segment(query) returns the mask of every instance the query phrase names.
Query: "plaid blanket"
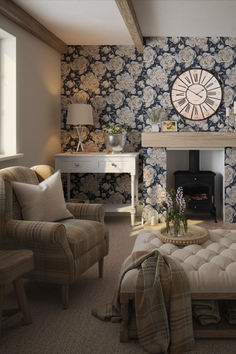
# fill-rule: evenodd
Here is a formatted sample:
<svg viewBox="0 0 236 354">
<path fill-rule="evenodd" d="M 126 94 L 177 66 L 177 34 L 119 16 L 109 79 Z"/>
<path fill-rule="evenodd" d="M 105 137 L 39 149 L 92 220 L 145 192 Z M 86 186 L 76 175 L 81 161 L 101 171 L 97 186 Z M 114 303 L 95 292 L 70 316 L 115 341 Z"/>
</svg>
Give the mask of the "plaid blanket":
<svg viewBox="0 0 236 354">
<path fill-rule="evenodd" d="M 102 310 L 100 314 L 98 309 L 91 312 L 100 319 L 119 318 L 120 306 L 119 297 L 121 285 L 124 276 L 130 269 L 138 268 L 138 274 L 136 282 L 135 301 L 135 306 L 137 330 L 139 341 L 143 348 L 150 353 L 168 353 L 168 349 L 171 354 L 181 354 L 188 350 L 193 343 L 192 313 L 191 310 L 191 300 L 188 281 L 183 269 L 168 256 L 163 256 L 156 250 L 151 251 L 135 252 L 128 257 L 123 264 L 120 274 L 117 289 L 114 296 L 112 306 L 106 306 L 107 313 L 102 315 Z"/>
</svg>

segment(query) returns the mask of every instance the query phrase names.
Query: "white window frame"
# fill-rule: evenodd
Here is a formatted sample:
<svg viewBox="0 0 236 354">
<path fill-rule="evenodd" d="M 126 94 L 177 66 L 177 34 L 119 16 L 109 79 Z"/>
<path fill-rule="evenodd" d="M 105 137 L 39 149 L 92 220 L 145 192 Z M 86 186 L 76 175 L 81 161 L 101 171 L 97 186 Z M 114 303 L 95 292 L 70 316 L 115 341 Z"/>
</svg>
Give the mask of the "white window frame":
<svg viewBox="0 0 236 354">
<path fill-rule="evenodd" d="M 16 109 L 16 37 L 9 33 L 1 29 L 0 30 L 0 160 L 6 160 L 16 158 L 23 156 L 23 154 L 17 154 L 17 132 Z"/>
</svg>

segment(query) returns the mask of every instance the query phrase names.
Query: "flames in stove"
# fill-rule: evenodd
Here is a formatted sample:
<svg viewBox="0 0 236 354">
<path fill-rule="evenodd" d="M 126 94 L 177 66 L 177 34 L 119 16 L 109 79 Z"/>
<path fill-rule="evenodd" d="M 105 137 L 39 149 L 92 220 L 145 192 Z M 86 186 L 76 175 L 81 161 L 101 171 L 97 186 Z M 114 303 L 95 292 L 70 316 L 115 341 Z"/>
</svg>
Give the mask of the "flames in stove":
<svg viewBox="0 0 236 354">
<path fill-rule="evenodd" d="M 208 200 L 208 197 L 206 193 L 202 193 L 200 194 L 186 195 L 187 199 L 190 200 L 199 201 Z"/>
</svg>

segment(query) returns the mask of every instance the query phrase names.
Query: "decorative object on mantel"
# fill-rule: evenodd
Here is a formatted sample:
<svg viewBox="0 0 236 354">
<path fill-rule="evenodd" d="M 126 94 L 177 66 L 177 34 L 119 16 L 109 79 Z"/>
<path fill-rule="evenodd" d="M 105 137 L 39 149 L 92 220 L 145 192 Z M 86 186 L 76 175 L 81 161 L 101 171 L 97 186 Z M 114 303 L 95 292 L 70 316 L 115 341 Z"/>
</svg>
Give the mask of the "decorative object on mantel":
<svg viewBox="0 0 236 354">
<path fill-rule="evenodd" d="M 154 132 L 159 132 L 161 127 L 161 121 L 164 119 L 166 119 L 166 115 L 165 111 L 163 107 L 156 107 L 151 110 L 148 110 L 147 114 L 149 122 L 148 120 L 147 123 L 149 123 L 150 121 L 151 126 L 151 130 Z"/>
<path fill-rule="evenodd" d="M 170 190 L 170 193 L 166 192 L 166 199 L 163 203 L 163 207 L 165 208 L 166 213 L 165 217 L 166 225 L 166 233 L 169 234 L 174 237 L 180 237 L 184 235 L 187 231 L 187 220 L 185 214 L 186 205 L 186 201 L 183 195 L 183 188 L 179 187 L 175 194 L 175 190 L 173 189 Z M 183 230 L 181 230 L 181 222 L 183 226 Z"/>
<path fill-rule="evenodd" d="M 81 149 L 83 152 L 83 148 L 82 139 L 84 131 L 84 127 L 81 125 L 94 125 L 93 121 L 92 106 L 88 104 L 82 104 L 76 103 L 78 104 L 70 104 L 68 108 L 67 120 L 67 124 L 75 126 L 77 131 L 78 137 L 78 143 L 76 151 L 77 152 Z"/>
<path fill-rule="evenodd" d="M 198 120 L 207 119 L 216 113 L 222 101 L 223 95 L 223 91 L 219 80 L 210 72 L 204 69 L 198 68 L 191 68 L 181 73 L 175 80 L 172 85 L 170 95 L 173 106 L 180 115 L 187 119 Z"/>
<path fill-rule="evenodd" d="M 122 152 L 124 148 L 126 140 L 127 129 L 126 127 L 115 125 L 117 126 L 111 126 L 102 130 L 105 136 L 105 141 L 107 152 L 111 152 L 113 154 Z"/>
<path fill-rule="evenodd" d="M 175 121 L 163 121 L 161 127 L 162 125 L 162 131 L 165 132 L 176 132 L 177 130 L 177 122 Z"/>
</svg>

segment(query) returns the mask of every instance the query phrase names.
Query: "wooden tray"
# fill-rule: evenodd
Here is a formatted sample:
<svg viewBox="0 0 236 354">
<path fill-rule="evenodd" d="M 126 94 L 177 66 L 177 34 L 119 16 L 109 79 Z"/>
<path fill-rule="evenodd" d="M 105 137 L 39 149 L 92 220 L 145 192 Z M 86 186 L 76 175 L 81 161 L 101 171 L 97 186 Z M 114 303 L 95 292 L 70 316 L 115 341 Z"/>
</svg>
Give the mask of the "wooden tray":
<svg viewBox="0 0 236 354">
<path fill-rule="evenodd" d="M 175 237 L 169 235 L 171 234 L 167 234 L 166 229 L 166 228 L 159 229 L 161 230 L 157 232 L 157 236 L 162 242 L 167 243 L 171 243 L 176 245 L 183 246 L 193 244 L 201 244 L 208 240 L 209 238 L 209 234 L 208 230 L 199 226 L 198 226 L 192 225 L 194 226 L 188 226 L 188 230 L 187 233 L 183 234 L 183 236 Z"/>
</svg>

